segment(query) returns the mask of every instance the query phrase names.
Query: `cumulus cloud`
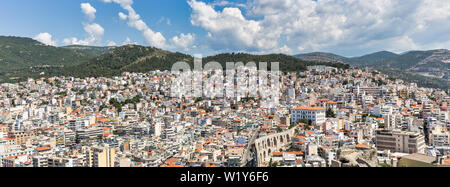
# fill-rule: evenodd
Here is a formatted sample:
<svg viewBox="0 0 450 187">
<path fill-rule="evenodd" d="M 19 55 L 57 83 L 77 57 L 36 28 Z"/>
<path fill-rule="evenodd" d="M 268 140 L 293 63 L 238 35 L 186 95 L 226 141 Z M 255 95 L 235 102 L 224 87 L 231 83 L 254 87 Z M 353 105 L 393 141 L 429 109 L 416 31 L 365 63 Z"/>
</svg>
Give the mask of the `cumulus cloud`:
<svg viewBox="0 0 450 187">
<path fill-rule="evenodd" d="M 132 44 L 131 40 L 128 36 L 123 42 L 122 45 L 127 45 Z"/>
<path fill-rule="evenodd" d="M 56 46 L 56 44 L 57 42 L 52 39 L 52 35 L 46 32 L 45 33 L 41 33 L 35 36 L 33 39 L 38 41 L 47 45 Z"/>
<path fill-rule="evenodd" d="M 101 43 L 102 38 L 104 34 L 104 30 L 103 27 L 96 23 L 84 23 L 84 29 L 88 36 L 84 39 L 78 39 L 77 37 L 67 38 L 63 40 L 64 44 L 69 45 L 96 45 Z"/>
<path fill-rule="evenodd" d="M 81 5 L 82 13 L 86 15 L 89 19 L 90 21 L 94 20 L 96 16 L 95 17 L 96 9 L 93 7 L 92 7 L 90 3 L 81 3 Z"/>
<path fill-rule="evenodd" d="M 147 26 L 147 25 L 141 18 L 139 14 L 137 14 L 132 6 L 133 2 L 133 0 L 103 0 L 103 2 L 107 3 L 111 3 L 111 2 L 119 4 L 122 8 L 128 11 L 128 15 L 125 14 L 121 12 L 119 14 L 120 19 L 128 21 L 128 25 L 131 27 L 136 29 L 142 33 L 148 44 L 153 45 L 153 46 L 163 48 L 167 47 L 166 40 L 166 38 L 159 32 L 155 32 Z"/>
<path fill-rule="evenodd" d="M 117 46 L 116 42 L 112 41 L 108 41 L 107 44 L 107 46 Z"/>
<path fill-rule="evenodd" d="M 450 1 L 432 0 L 411 0 L 407 2 L 400 0 L 375 0 L 369 1 L 351 0 L 250 0 L 245 7 L 245 16 L 240 9 L 225 2 L 220 2 L 208 4 L 199 0 L 187 0 L 192 9 L 191 18 L 191 23 L 204 29 L 208 32 L 208 36 L 211 47 L 233 50 L 260 51 L 291 51 L 287 48 L 295 50 L 294 52 L 321 51 L 321 50 L 339 52 L 350 55 L 371 50 L 379 50 L 380 44 L 393 49 L 404 49 L 423 48 L 431 43 L 435 45 L 449 43 L 450 33 L 450 26 L 447 22 L 450 18 Z M 226 7 L 221 11 L 213 8 L 219 4 L 232 7 Z"/>
<path fill-rule="evenodd" d="M 232 2 L 225 0 L 220 0 L 216 1 L 212 2 L 214 3 L 210 3 L 210 5 L 219 7 L 228 6 L 232 6 L 245 8 L 245 4 Z"/>
<path fill-rule="evenodd" d="M 118 13 L 120 14 L 118 14 L 120 19 L 122 20 L 126 20 L 128 16 L 125 14 L 121 12 Z"/>
<path fill-rule="evenodd" d="M 192 46 L 195 40 L 195 35 L 193 34 L 183 34 L 183 32 L 180 36 L 176 36 L 171 39 L 172 42 L 175 47 L 175 48 L 184 49 L 185 51 L 189 51 L 189 47 Z"/>
<path fill-rule="evenodd" d="M 82 3 L 81 6 L 82 13 L 83 13 L 88 17 L 89 21 L 88 23 L 83 23 L 83 28 L 87 35 L 88 36 L 84 39 L 78 39 L 77 37 L 65 38 L 62 42 L 66 45 L 100 45 L 105 31 L 103 27 L 97 23 L 93 23 L 93 22 L 95 18 L 96 9 L 93 7 L 88 3 Z M 112 43 L 110 41 L 108 45 Z"/>
<path fill-rule="evenodd" d="M 230 48 L 232 50 L 245 48 L 251 50 L 272 48 L 270 47 L 276 46 L 276 41 L 275 43 L 267 37 L 264 37 L 262 32 L 263 28 L 260 22 L 246 19 L 243 15 L 240 9 L 232 7 L 227 7 L 220 11 L 216 11 L 212 6 L 200 1 L 190 0 L 189 3 L 193 11 L 191 15 L 191 22 L 193 25 L 201 27 L 208 31 L 208 36 L 211 42 L 211 47 L 218 49 L 224 47 Z"/>
<path fill-rule="evenodd" d="M 193 44 L 190 40 L 192 38 L 193 40 L 192 34 L 181 34 L 180 36 L 176 36 L 170 41 L 176 41 L 179 43 L 167 43 L 166 39 L 161 32 L 157 32 L 151 29 L 141 18 L 141 17 L 135 10 L 132 6 L 133 4 L 133 0 L 102 0 L 103 2 L 108 3 L 114 3 L 119 4 L 122 8 L 128 12 L 128 14 L 123 13 L 119 11 L 119 18 L 123 20 L 127 20 L 128 26 L 134 28 L 142 33 L 147 43 L 155 47 L 162 48 L 171 48 L 184 47 L 183 44 Z M 170 20 L 166 23 L 170 25 Z"/>
</svg>

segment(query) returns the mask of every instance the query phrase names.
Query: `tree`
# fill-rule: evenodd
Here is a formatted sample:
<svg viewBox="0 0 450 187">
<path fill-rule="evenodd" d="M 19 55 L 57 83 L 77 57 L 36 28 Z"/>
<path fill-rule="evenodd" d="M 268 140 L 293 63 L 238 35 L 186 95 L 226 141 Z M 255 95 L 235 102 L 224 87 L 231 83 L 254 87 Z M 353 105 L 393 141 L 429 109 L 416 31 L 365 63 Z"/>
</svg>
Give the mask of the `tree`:
<svg viewBox="0 0 450 187">
<path fill-rule="evenodd" d="M 336 116 L 336 115 L 332 109 L 330 107 L 326 112 L 326 117 L 329 118 L 335 118 Z"/>
<path fill-rule="evenodd" d="M 342 84 L 344 85 L 348 85 L 349 83 L 349 81 L 348 80 L 344 80 Z"/>
<path fill-rule="evenodd" d="M 429 133 L 428 126 L 428 122 L 425 120 L 423 128 L 424 131 L 425 141 L 426 144 L 429 144 Z"/>
<path fill-rule="evenodd" d="M 114 106 L 117 110 L 119 112 L 123 111 L 122 110 L 122 103 L 119 102 L 114 98 L 110 100 L 110 104 Z"/>
</svg>

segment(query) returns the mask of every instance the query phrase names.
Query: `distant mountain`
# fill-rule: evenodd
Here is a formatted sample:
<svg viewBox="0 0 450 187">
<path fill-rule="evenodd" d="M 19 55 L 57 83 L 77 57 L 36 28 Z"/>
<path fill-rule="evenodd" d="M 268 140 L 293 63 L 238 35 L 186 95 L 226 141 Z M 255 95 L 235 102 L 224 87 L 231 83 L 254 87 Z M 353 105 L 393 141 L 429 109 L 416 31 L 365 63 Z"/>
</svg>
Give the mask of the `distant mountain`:
<svg viewBox="0 0 450 187">
<path fill-rule="evenodd" d="M 76 77 L 107 77 L 119 75 L 123 72 L 146 72 L 159 69 L 166 70 L 170 70 L 173 64 L 180 61 L 193 61 L 193 57 L 180 53 L 175 53 L 151 47 L 147 47 L 136 45 L 128 45 L 115 48 L 106 53 L 74 67 L 55 71 L 49 74 L 56 75 L 60 74 L 65 75 L 70 75 Z"/>
<path fill-rule="evenodd" d="M 13 37 L 0 37 L 0 65 L 4 66 L 0 69 L 0 82 L 13 82 L 22 81 L 29 77 L 33 78 L 37 78 L 45 76 L 63 76 L 86 77 L 107 77 L 119 75 L 123 72 L 146 72 L 154 70 L 170 70 L 173 64 L 180 61 L 188 62 L 193 68 L 193 57 L 189 55 L 177 52 L 172 52 L 156 48 L 136 45 L 129 45 L 118 47 L 107 47 L 85 46 L 75 45 L 60 47 L 49 46 L 29 38 Z M 270 69 L 270 62 L 280 62 L 280 68 L 284 71 L 304 71 L 308 65 L 326 65 L 344 68 L 349 68 L 349 66 L 341 63 L 317 62 L 309 62 L 290 56 L 281 54 L 259 55 L 254 55 L 242 53 L 228 53 L 208 57 L 204 59 L 205 64 L 210 61 L 220 62 L 225 69 L 227 62 L 269 62 Z"/>
<path fill-rule="evenodd" d="M 450 51 L 445 49 L 439 49 L 441 50 L 421 51 L 411 51 L 406 53 L 402 55 L 393 55 L 393 57 L 376 60 L 362 60 L 362 59 L 350 61 L 350 64 L 360 67 L 386 68 L 390 68 L 395 69 L 428 77 L 442 79 L 450 82 Z"/>
<path fill-rule="evenodd" d="M 221 63 L 224 68 L 226 67 L 226 62 L 245 62 L 243 63 L 252 62 L 268 62 L 268 68 L 270 69 L 271 62 L 279 62 L 279 67 L 281 71 L 286 72 L 296 72 L 305 71 L 307 68 L 307 66 L 319 65 L 323 65 L 336 67 L 345 69 L 350 67 L 349 65 L 341 63 L 330 62 L 318 61 L 306 61 L 292 56 L 281 54 L 254 55 L 245 53 L 224 53 L 226 54 L 221 54 L 204 58 L 202 62 L 208 62 L 215 61 Z"/>
<path fill-rule="evenodd" d="M 68 45 L 70 46 L 65 46 L 61 48 L 70 49 L 74 51 L 85 53 L 89 54 L 93 56 L 99 56 L 104 54 L 117 47 L 111 46 L 104 47 L 92 46 L 74 45 Z"/>
<path fill-rule="evenodd" d="M 92 58 L 93 56 L 81 51 L 76 51 L 68 49 L 51 46 L 46 45 L 35 40 L 29 38 L 13 37 L 8 37 L 0 36 L 0 65 L 6 65 L 2 68 L 19 68 L 30 67 L 40 65 L 65 65 L 70 64 L 79 63 L 84 60 Z"/>
<path fill-rule="evenodd" d="M 18 79 L 22 78 L 24 73 L 30 69 L 40 67 L 70 66 L 80 64 L 94 57 L 92 55 L 79 51 L 78 51 L 46 45 L 35 40 L 28 38 L 18 37 L 0 36 L 0 82 L 8 81 L 12 79 Z"/>
<path fill-rule="evenodd" d="M 107 77 L 119 75 L 123 72 L 146 72 L 154 70 L 171 70 L 173 64 L 180 61 L 187 62 L 193 69 L 193 57 L 182 53 L 176 53 L 155 48 L 136 45 L 128 45 L 126 46 L 118 47 L 106 53 L 78 66 L 57 70 L 53 72 L 49 71 L 51 75 L 60 75 L 57 73 L 61 73 L 64 75 L 70 75 L 76 77 Z M 270 62 L 279 62 L 281 71 L 303 71 L 307 69 L 307 66 L 314 65 L 327 65 L 342 68 L 348 68 L 351 66 L 340 63 L 314 62 L 306 62 L 291 56 L 281 54 L 259 55 L 254 55 L 243 53 L 227 53 L 203 58 L 203 66 L 208 62 L 219 62 L 223 68 L 226 68 L 226 62 L 242 62 L 246 63 L 251 62 L 267 62 L 270 69 Z"/>
<path fill-rule="evenodd" d="M 438 49 L 440 50 L 422 51 L 411 51 L 399 54 L 394 53 L 387 51 L 382 51 L 358 57 L 348 58 L 330 53 L 312 53 L 296 55 L 294 56 L 303 60 L 312 61 L 343 62 L 360 68 L 369 67 L 377 69 L 395 78 L 400 78 L 410 82 L 417 82 L 419 86 L 439 88 L 446 89 L 450 89 L 449 81 L 450 83 L 450 51 L 445 49 Z"/>
<path fill-rule="evenodd" d="M 170 70 L 173 64 L 179 61 L 184 61 L 193 64 L 193 56 L 181 53 L 176 53 L 155 48 L 136 45 L 130 45 L 118 47 L 107 47 L 81 46 L 77 45 L 61 47 L 49 46 L 29 38 L 0 36 L 0 78 L 0 82 L 15 82 L 23 80 L 29 77 L 34 78 L 45 76 L 58 76 L 62 75 L 80 77 L 92 76 L 93 77 L 118 75 L 123 72 L 147 72 L 153 70 Z M 270 69 L 270 62 L 280 62 L 281 71 L 304 71 L 309 65 L 324 65 L 342 68 L 347 68 L 351 65 L 359 67 L 370 67 L 375 68 L 394 77 L 403 71 L 402 79 L 409 80 L 424 80 L 417 83 L 421 86 L 429 86 L 450 89 L 449 84 L 439 84 L 439 82 L 450 82 L 450 51 L 445 49 L 428 51 L 411 51 L 400 55 L 386 51 L 379 52 L 359 57 L 349 58 L 330 53 L 311 53 L 292 56 L 280 54 L 254 55 L 243 53 L 231 53 L 221 54 L 204 58 L 202 62 L 216 61 L 226 68 L 226 62 L 269 62 Z"/>
<path fill-rule="evenodd" d="M 309 53 L 296 55 L 294 56 L 305 61 L 326 62 L 338 62 L 343 63 L 347 62 L 348 58 L 334 54 L 330 53 L 319 52 L 315 52 L 313 53 Z"/>
<path fill-rule="evenodd" d="M 302 54 L 297 55 L 293 56 L 306 61 L 328 62 L 338 62 L 352 64 L 365 64 L 370 62 L 374 62 L 399 56 L 400 55 L 387 51 L 381 51 L 374 53 L 358 57 L 349 58 L 331 53 L 317 52 Z"/>
<path fill-rule="evenodd" d="M 366 55 L 360 57 L 356 57 L 348 59 L 347 61 L 351 63 L 355 63 L 362 62 L 360 63 L 369 62 L 374 62 L 386 59 L 393 58 L 398 56 L 400 55 L 387 51 L 382 51 L 378 52 Z"/>
</svg>

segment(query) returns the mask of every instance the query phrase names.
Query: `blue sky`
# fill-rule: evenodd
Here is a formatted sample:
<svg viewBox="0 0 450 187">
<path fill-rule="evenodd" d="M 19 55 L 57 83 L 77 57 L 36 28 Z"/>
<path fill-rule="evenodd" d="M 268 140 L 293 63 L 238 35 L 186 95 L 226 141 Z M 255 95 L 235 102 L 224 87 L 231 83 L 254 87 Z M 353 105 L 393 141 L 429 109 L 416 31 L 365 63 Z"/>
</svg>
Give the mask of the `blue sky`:
<svg viewBox="0 0 450 187">
<path fill-rule="evenodd" d="M 347 56 L 355 56 L 383 50 L 388 50 L 399 53 L 410 50 L 425 50 L 450 47 L 450 2 L 438 0 L 410 0 L 406 2 L 401 0 L 227 0 L 66 0 L 3 0 L 0 9 L 0 35 L 8 35 L 30 37 L 51 45 L 63 46 L 72 44 L 93 45 L 118 45 L 134 43 L 193 54 L 208 55 L 225 52 L 276 53 L 296 54 L 316 51 L 331 52 Z"/>
</svg>

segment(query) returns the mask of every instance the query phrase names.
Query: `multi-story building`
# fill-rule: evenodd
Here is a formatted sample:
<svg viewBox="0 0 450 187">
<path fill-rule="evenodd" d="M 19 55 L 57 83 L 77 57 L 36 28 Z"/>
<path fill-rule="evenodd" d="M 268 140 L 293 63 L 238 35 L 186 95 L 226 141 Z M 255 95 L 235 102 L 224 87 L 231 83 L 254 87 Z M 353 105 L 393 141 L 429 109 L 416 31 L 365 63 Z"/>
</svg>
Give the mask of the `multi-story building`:
<svg viewBox="0 0 450 187">
<path fill-rule="evenodd" d="M 382 151 L 385 150 L 389 150 L 392 152 L 411 153 L 409 154 L 416 153 L 425 153 L 425 137 L 419 133 L 415 132 L 409 132 L 396 130 L 390 131 L 392 130 L 376 130 L 376 145 L 377 149 Z"/>
<path fill-rule="evenodd" d="M 35 136 L 36 134 L 35 132 L 31 131 L 13 131 L 8 133 L 8 136 L 15 141 L 15 144 L 19 145 L 24 143 L 30 138 Z"/>
<path fill-rule="evenodd" d="M 9 132 L 9 128 L 8 125 L 0 125 L 0 132 L 3 132 L 8 133 Z"/>
<path fill-rule="evenodd" d="M 362 94 L 374 96 L 378 97 L 381 96 L 382 92 L 382 89 L 378 87 L 360 87 L 358 86 L 354 92 L 356 92 L 358 94 Z"/>
<path fill-rule="evenodd" d="M 68 162 L 70 162 L 67 159 L 58 157 L 51 157 L 47 159 L 49 160 L 48 161 L 47 163 L 48 167 L 66 167 Z"/>
<path fill-rule="evenodd" d="M 80 129 L 76 131 L 76 138 L 77 142 L 79 142 L 83 140 L 95 139 L 98 138 L 103 135 L 103 130 L 100 128 L 92 128 L 88 129 Z"/>
<path fill-rule="evenodd" d="M 321 124 L 325 122 L 326 120 L 326 115 L 325 108 L 319 107 L 294 107 L 291 112 L 291 120 L 294 124 L 295 123 L 301 120 L 309 120 L 314 124 Z"/>
<path fill-rule="evenodd" d="M 430 136 L 430 144 L 434 146 L 440 146 L 438 147 L 445 146 L 450 146 L 450 133 L 446 132 L 448 133 L 444 133 L 432 134 Z"/>
<path fill-rule="evenodd" d="M 48 167 L 48 157 L 44 156 L 34 156 L 32 159 L 33 168 L 34 167 Z"/>
<path fill-rule="evenodd" d="M 114 167 L 115 165 L 116 150 L 115 148 L 105 147 L 91 147 L 86 153 L 86 161 L 88 162 L 88 166 L 91 167 Z"/>
</svg>

